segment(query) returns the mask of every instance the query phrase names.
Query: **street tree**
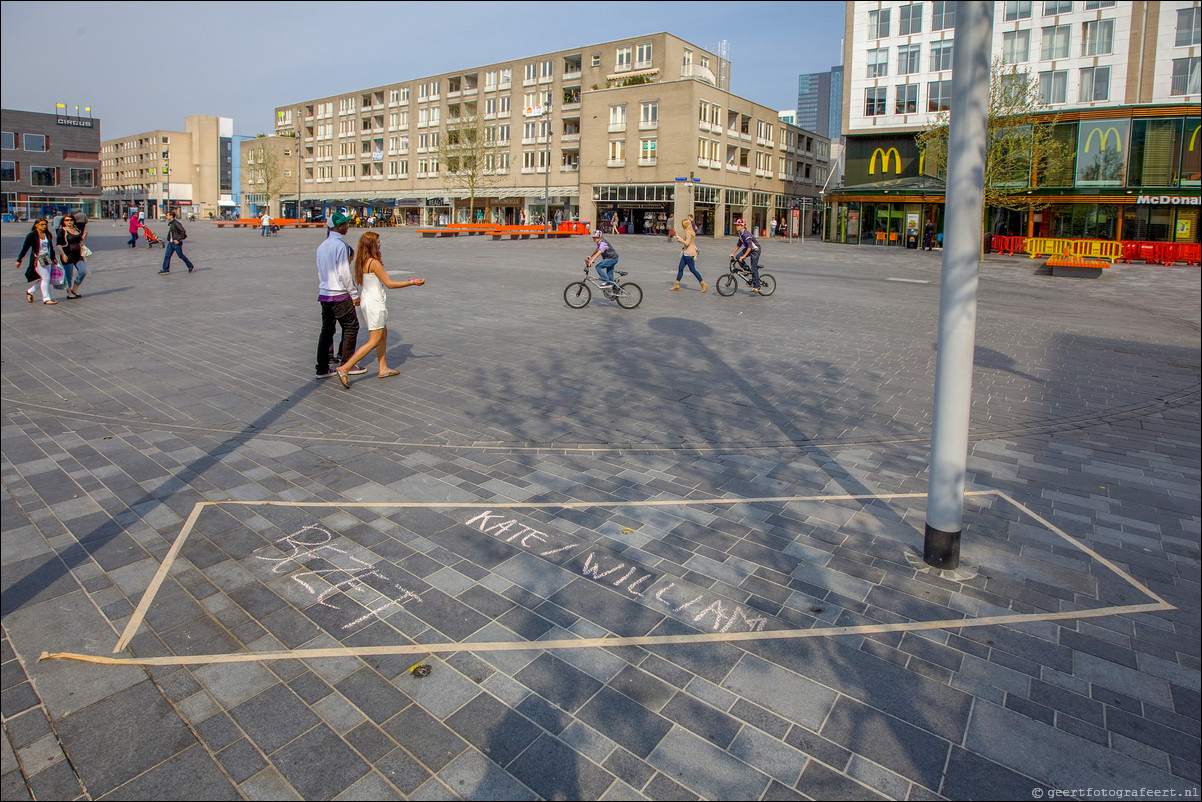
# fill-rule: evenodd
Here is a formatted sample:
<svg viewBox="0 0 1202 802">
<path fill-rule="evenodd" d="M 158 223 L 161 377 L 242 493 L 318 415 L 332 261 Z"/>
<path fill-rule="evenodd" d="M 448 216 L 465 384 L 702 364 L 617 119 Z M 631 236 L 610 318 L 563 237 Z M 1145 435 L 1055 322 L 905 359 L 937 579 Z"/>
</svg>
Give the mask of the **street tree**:
<svg viewBox="0 0 1202 802">
<path fill-rule="evenodd" d="M 1039 80 L 1014 66 L 995 60 L 991 66 L 984 191 L 985 207 L 1004 217 L 1006 210 L 1025 210 L 1029 213 L 1047 206 L 1053 201 L 1033 191 L 1042 187 L 1063 186 L 1066 174 L 1071 172 L 1074 154 L 1073 145 L 1057 127 L 1058 118 L 1041 97 Z M 932 123 L 915 136 L 919 150 L 924 153 L 925 169 L 940 177 L 946 174 L 950 112 L 943 109 Z"/>
<path fill-rule="evenodd" d="M 277 138 L 259 135 L 254 145 L 247 149 L 247 172 L 248 182 L 253 192 L 264 196 L 264 204 L 269 210 L 273 200 L 278 198 L 284 186 L 286 169 L 280 153 L 281 144 Z"/>
<path fill-rule="evenodd" d="M 438 151 L 443 168 L 443 182 L 448 188 L 467 192 L 469 199 L 469 216 L 475 207 L 475 200 L 482 190 L 498 185 L 508 175 L 501 161 L 507 151 L 499 146 L 495 134 L 495 128 L 487 126 L 484 119 L 478 115 L 472 107 L 468 107 L 462 114 L 448 118 L 444 135 L 440 140 Z"/>
</svg>

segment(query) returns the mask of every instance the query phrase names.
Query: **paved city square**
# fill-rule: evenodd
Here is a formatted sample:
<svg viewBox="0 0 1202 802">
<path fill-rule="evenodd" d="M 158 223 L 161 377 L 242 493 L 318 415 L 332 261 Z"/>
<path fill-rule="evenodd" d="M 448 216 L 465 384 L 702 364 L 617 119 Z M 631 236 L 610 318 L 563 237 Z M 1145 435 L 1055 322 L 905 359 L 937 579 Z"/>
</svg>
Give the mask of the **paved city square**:
<svg viewBox="0 0 1202 802">
<path fill-rule="evenodd" d="M 27 226 L 3 225 L 3 428 L 3 799 L 1014 799 L 1164 791 L 1198 799 L 1200 735 L 1200 271 L 1192 266 L 1113 265 L 1099 280 L 1054 278 L 1033 259 L 986 256 L 981 275 L 962 573 L 938 577 L 914 567 L 922 542 L 939 301 L 939 252 L 765 241 L 764 267 L 779 283 L 774 296 L 701 294 L 690 276 L 670 292 L 680 248 L 658 236 L 616 236 L 621 263 L 646 296 L 632 311 L 597 296 L 580 311 L 565 306 L 562 289 L 579 277 L 591 240 L 494 242 L 482 237 L 424 240 L 405 228 L 380 230 L 385 265 L 394 278 L 426 277 L 426 286 L 390 292 L 389 363 L 401 376 L 378 380 L 372 358 L 350 387 L 313 377 L 319 318 L 314 255 L 322 230 L 284 230 L 277 237 L 189 222 L 186 251 L 198 270 L 158 276 L 162 249 L 126 249 L 123 224 L 93 221 L 84 299 L 29 305 L 14 259 Z M 711 285 L 725 268 L 733 240 L 700 239 L 699 269 Z"/>
</svg>

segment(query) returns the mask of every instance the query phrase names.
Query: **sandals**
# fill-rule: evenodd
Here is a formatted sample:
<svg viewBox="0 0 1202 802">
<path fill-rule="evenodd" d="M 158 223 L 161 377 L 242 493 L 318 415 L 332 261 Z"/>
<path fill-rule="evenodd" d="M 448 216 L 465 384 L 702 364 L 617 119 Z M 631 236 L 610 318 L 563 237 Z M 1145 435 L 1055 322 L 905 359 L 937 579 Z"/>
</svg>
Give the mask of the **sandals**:
<svg viewBox="0 0 1202 802">
<path fill-rule="evenodd" d="M 348 378 L 347 373 L 336 369 L 335 371 L 341 383 L 344 388 L 349 390 L 350 386 Z"/>
<path fill-rule="evenodd" d="M 27 291 L 27 300 L 29 303 L 33 303 L 34 299 L 32 291 Z"/>
<path fill-rule="evenodd" d="M 44 306 L 45 305 L 54 305 L 58 304 L 58 302 L 53 300 L 47 300 L 43 301 Z"/>
<path fill-rule="evenodd" d="M 378 378 L 383 379 L 400 375 L 399 371 L 391 368 L 388 372 L 379 375 Z"/>
</svg>

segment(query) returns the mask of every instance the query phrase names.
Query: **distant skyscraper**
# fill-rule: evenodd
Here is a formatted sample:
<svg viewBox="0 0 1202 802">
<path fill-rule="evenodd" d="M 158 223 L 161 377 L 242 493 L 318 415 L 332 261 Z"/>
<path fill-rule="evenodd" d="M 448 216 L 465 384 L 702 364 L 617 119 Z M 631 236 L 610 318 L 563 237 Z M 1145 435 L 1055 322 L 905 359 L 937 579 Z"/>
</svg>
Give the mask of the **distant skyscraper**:
<svg viewBox="0 0 1202 802">
<path fill-rule="evenodd" d="M 829 131 L 825 135 L 833 140 L 842 136 L 842 103 L 844 70 L 843 65 L 831 68 L 830 75 L 829 102 Z"/>
<path fill-rule="evenodd" d="M 798 75 L 797 126 L 827 138 L 830 127 L 830 112 L 832 97 L 830 72 Z"/>
</svg>

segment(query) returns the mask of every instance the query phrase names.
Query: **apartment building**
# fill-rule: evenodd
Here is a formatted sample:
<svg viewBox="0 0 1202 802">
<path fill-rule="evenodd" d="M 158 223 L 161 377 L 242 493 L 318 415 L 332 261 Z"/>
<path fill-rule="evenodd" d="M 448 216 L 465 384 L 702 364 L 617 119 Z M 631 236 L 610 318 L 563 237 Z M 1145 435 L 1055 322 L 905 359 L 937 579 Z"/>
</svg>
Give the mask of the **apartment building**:
<svg viewBox="0 0 1202 802">
<path fill-rule="evenodd" d="M 2 194 L 2 210 L 6 220 L 27 219 L 53 215 L 66 210 L 81 210 L 94 217 L 98 214 L 101 189 L 99 175 L 100 119 L 76 115 L 44 113 L 5 109 L 0 114 L 0 190 Z"/>
<path fill-rule="evenodd" d="M 238 162 L 234 157 L 233 119 L 207 115 L 194 115 L 186 118 L 183 131 L 156 130 L 101 142 L 102 197 L 103 212 L 108 217 L 136 207 L 152 218 L 162 218 L 168 208 L 177 208 L 183 215 L 192 214 L 208 219 L 236 212 L 238 203 Z"/>
<path fill-rule="evenodd" d="M 993 58 L 1035 80 L 1056 136 L 1076 150 L 1071 168 L 1059 181 L 1046 177 L 1029 190 L 1043 209 L 1030 210 L 991 209 L 989 215 L 992 233 L 1197 242 L 1202 149 L 1199 72 L 1202 12 L 1196 0 L 1118 2 L 1114 0 L 1025 0 L 994 3 Z M 846 140 L 846 186 L 832 196 L 827 237 L 838 242 L 903 244 L 908 227 L 931 220 L 942 231 L 943 183 L 924 166 L 913 135 L 950 107 L 956 2 L 847 2 L 842 130 Z"/>
<path fill-rule="evenodd" d="M 295 135 L 300 149 L 300 206 L 303 217 L 325 215 L 342 208 L 363 215 L 394 215 L 403 223 L 479 220 L 513 223 L 543 217 L 594 221 L 615 216 L 630 232 L 663 233 L 669 217 L 693 213 L 706 233 L 725 234 L 740 215 L 762 226 L 818 194 L 828 167 L 828 143 L 819 136 L 778 121 L 776 111 L 723 90 L 730 67 L 715 54 L 664 32 L 417 78 L 276 107 L 276 135 Z M 446 162 L 447 136 L 466 120 L 479 120 L 488 146 L 486 175 L 473 187 L 464 186 L 463 171 Z"/>
</svg>

